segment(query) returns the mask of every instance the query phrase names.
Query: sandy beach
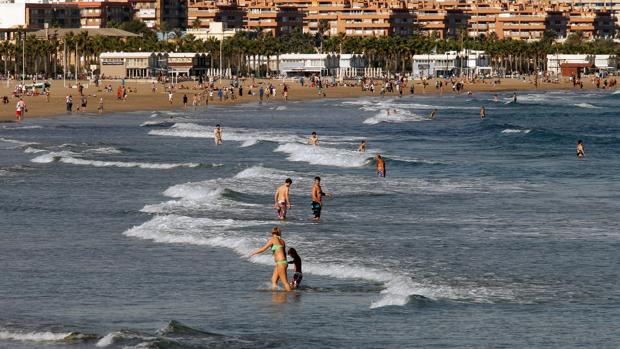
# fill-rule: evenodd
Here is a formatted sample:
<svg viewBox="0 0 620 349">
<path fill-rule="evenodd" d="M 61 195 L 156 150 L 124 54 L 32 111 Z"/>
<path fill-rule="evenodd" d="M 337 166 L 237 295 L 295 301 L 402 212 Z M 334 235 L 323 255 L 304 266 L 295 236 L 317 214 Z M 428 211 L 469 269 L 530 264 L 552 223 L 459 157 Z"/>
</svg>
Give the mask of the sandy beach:
<svg viewBox="0 0 620 349">
<path fill-rule="evenodd" d="M 46 96 L 25 96 L 27 111 L 25 118 L 48 117 L 67 115 L 65 101 L 66 95 L 72 95 L 74 102 L 73 114 L 98 115 L 97 109 L 100 98 L 103 97 L 103 114 L 115 112 L 161 110 L 183 110 L 183 96 L 188 95 L 188 108 L 191 108 L 193 96 L 202 92 L 194 82 L 177 83 L 172 104 L 168 100 L 168 96 L 164 84 L 156 84 L 157 92 L 152 92 L 152 82 L 144 80 L 126 80 L 126 86 L 129 91 L 126 100 L 119 100 L 116 96 L 117 88 L 122 84 L 118 79 L 110 81 L 101 81 L 99 87 L 85 80 L 79 83 L 84 86 L 83 94 L 87 96 L 88 104 L 86 110 L 76 111 L 81 101 L 75 81 L 66 82 L 66 88 L 61 81 L 51 81 L 51 92 L 48 103 Z M 501 83 L 496 85 L 488 81 L 465 84 L 464 92 L 504 92 L 561 90 L 574 89 L 568 81 L 557 83 L 541 83 L 536 88 L 531 81 L 512 79 L 501 79 Z M 337 86 L 324 89 L 325 97 L 319 95 L 316 88 L 308 85 L 302 87 L 298 82 L 287 80 L 286 83 L 289 89 L 289 100 L 296 101 L 320 98 L 353 98 L 373 95 L 370 91 L 362 91 L 361 86 Z M 8 87 L 5 81 L 0 84 L 0 97 L 9 96 L 9 103 L 0 105 L 0 121 L 5 122 L 15 121 L 15 109 L 18 98 L 11 95 L 17 83 L 13 80 Z M 221 104 L 244 103 L 258 101 L 258 87 L 251 88 L 256 95 L 247 95 L 252 82 L 249 78 L 243 82 L 244 95 L 233 100 L 220 101 L 216 93 L 209 104 Z M 267 102 L 283 102 L 282 87 L 284 82 L 280 79 L 262 80 L 254 80 L 254 86 L 267 86 L 272 83 L 277 88 L 276 95 Z M 418 79 L 415 83 L 415 94 L 440 94 L 439 90 L 435 88 L 435 80 L 430 80 L 426 89 Z M 584 81 L 584 89 L 596 88 L 589 79 Z M 446 86 L 443 91 L 444 95 L 452 95 L 451 86 Z M 112 92 L 106 92 L 103 87 L 112 84 Z M 409 86 L 404 90 L 404 95 L 410 95 Z M 221 86 L 229 86 L 228 81 L 223 81 Z M 379 87 L 374 92 L 375 97 L 379 95 Z M 204 99 L 199 105 L 203 109 L 205 105 Z M 376 80 L 375 84 L 380 87 L 380 81 Z M 389 92 L 386 96 L 397 95 Z M 221 85 L 216 83 L 216 88 Z"/>
</svg>

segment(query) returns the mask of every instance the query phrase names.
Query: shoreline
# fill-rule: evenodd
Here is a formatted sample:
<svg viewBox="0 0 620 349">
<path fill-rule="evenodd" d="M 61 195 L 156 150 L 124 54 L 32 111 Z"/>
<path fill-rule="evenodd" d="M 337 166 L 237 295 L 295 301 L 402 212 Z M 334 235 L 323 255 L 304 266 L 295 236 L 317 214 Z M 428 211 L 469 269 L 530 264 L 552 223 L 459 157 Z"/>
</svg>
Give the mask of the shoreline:
<svg viewBox="0 0 620 349">
<path fill-rule="evenodd" d="M 191 111 L 193 96 L 205 91 L 198 88 L 194 82 L 187 82 L 176 84 L 187 88 L 176 88 L 172 104 L 168 102 L 168 97 L 163 84 L 157 84 L 157 91 L 152 93 L 152 81 L 126 80 L 126 86 L 129 91 L 126 100 L 117 99 L 116 90 L 122 83 L 117 80 L 101 81 L 99 88 L 95 88 L 87 81 L 82 82 L 88 102 L 87 111 L 75 112 L 80 103 L 80 97 L 76 88 L 62 86 L 62 81 L 52 81 L 50 97 L 48 103 L 45 96 L 24 96 L 28 110 L 22 122 L 30 118 L 48 118 L 68 116 L 104 116 L 111 113 L 149 111 Z M 467 96 L 467 92 L 478 93 L 546 92 L 553 91 L 579 90 L 588 91 L 597 89 L 593 81 L 585 80 L 583 90 L 567 82 L 551 83 L 541 83 L 536 88 L 532 82 L 504 77 L 499 85 L 484 82 L 466 83 L 460 95 Z M 379 84 L 375 82 L 375 92 L 363 91 L 361 86 L 335 86 L 322 89 L 326 96 L 319 96 L 316 87 L 302 86 L 297 82 L 285 81 L 288 87 L 289 101 L 295 102 L 327 98 L 345 98 L 380 97 Z M 6 87 L 6 81 L 0 88 L 0 97 L 9 96 L 9 103 L 0 105 L 0 123 L 17 122 L 15 115 L 15 108 L 18 98 L 11 96 L 14 87 Z M 415 80 L 415 96 L 436 95 L 450 96 L 455 94 L 449 86 L 444 86 L 443 93 L 435 87 L 435 80 L 428 80 L 428 86 L 424 89 L 421 80 Z M 221 106 L 244 103 L 259 102 L 258 95 L 248 96 L 249 81 L 245 80 L 244 84 L 244 95 L 233 100 L 220 101 L 216 92 L 208 105 Z M 275 102 L 286 103 L 282 94 L 283 80 L 265 80 L 255 80 L 255 86 L 267 86 L 272 83 L 276 88 L 276 96 L 263 102 L 267 104 Z M 70 114 L 66 112 L 65 97 L 72 94 L 74 102 L 74 112 Z M 99 114 L 97 110 L 100 96 L 104 99 L 103 113 Z M 196 107 L 202 110 L 208 109 L 203 98 Z M 183 94 L 188 96 L 188 105 L 186 110 L 182 102 Z M 385 98 L 398 97 L 398 93 L 386 93 Z M 112 92 L 103 91 L 104 86 L 112 84 Z M 403 96 L 411 96 L 408 85 L 403 92 Z M 257 95 L 258 87 L 251 88 Z M 229 86 L 226 81 L 222 86 Z"/>
</svg>

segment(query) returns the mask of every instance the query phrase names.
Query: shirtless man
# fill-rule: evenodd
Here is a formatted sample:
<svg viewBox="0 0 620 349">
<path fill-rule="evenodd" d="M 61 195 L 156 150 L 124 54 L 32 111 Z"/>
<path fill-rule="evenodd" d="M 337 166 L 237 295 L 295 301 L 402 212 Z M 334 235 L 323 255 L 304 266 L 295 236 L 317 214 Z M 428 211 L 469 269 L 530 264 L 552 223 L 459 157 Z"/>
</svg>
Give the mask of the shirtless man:
<svg viewBox="0 0 620 349">
<path fill-rule="evenodd" d="M 435 119 L 437 111 L 437 109 L 433 109 L 430 114 L 429 117 L 429 119 Z"/>
<path fill-rule="evenodd" d="M 577 143 L 577 155 L 579 160 L 583 159 L 584 155 L 585 155 L 583 141 L 581 140 L 580 139 Z"/>
<path fill-rule="evenodd" d="M 380 154 L 377 154 L 375 158 L 377 162 L 376 167 L 376 173 L 378 177 L 382 177 L 385 178 L 386 176 L 385 162 L 384 161 Z"/>
<path fill-rule="evenodd" d="M 486 110 L 484 106 L 483 105 L 480 109 L 480 118 L 483 119 L 486 117 Z"/>
<path fill-rule="evenodd" d="M 311 137 L 309 139 L 309 144 L 311 145 L 318 146 L 319 144 L 319 140 L 318 136 L 316 132 L 312 132 Z"/>
<path fill-rule="evenodd" d="M 322 197 L 325 196 L 332 197 L 332 193 L 323 193 L 320 183 L 321 179 L 317 175 L 314 182 L 311 193 L 312 205 L 312 209 L 314 217 L 313 220 L 318 222 L 320 220 L 322 205 Z"/>
<path fill-rule="evenodd" d="M 275 195 L 274 200 L 275 198 L 275 203 L 274 207 L 277 211 L 278 219 L 282 220 L 286 219 L 287 208 L 288 210 L 292 207 L 289 196 L 289 189 L 292 184 L 292 180 L 289 178 L 287 178 L 284 184 L 277 189 Z"/>
<path fill-rule="evenodd" d="M 363 140 L 360 144 L 358 148 L 358 152 L 365 152 L 366 148 L 367 142 L 366 140 Z"/>
<path fill-rule="evenodd" d="M 217 124 L 214 130 L 214 136 L 215 144 L 217 145 L 221 145 L 222 143 L 222 132 L 221 128 L 219 124 Z"/>
</svg>

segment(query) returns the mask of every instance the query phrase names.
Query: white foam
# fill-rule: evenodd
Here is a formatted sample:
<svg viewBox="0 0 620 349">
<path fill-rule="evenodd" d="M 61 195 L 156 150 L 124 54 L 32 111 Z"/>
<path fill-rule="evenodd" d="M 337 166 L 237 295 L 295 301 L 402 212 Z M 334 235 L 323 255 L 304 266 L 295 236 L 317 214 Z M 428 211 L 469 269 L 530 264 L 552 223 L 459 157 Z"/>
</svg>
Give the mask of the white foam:
<svg viewBox="0 0 620 349">
<path fill-rule="evenodd" d="M 84 151 L 84 153 L 95 154 L 107 155 L 120 154 L 122 153 L 122 151 L 113 147 L 100 147 L 102 148 L 89 149 Z"/>
<path fill-rule="evenodd" d="M 39 149 L 30 147 L 28 147 L 23 151 L 26 153 L 36 153 L 45 152 L 46 150 Z"/>
<path fill-rule="evenodd" d="M 374 116 L 367 119 L 362 123 L 373 125 L 378 124 L 383 122 L 388 123 L 395 123 L 416 122 L 428 120 L 428 119 L 413 113 L 408 112 L 402 109 L 390 109 L 386 110 L 383 110 Z"/>
<path fill-rule="evenodd" d="M 3 142 L 13 144 L 17 146 L 18 147 L 25 147 L 38 144 L 40 143 L 26 141 L 16 140 L 14 139 L 0 138 L 0 142 Z"/>
<path fill-rule="evenodd" d="M 522 133 L 527 134 L 531 132 L 531 129 L 505 129 L 500 132 L 504 134 L 509 134 Z"/>
<path fill-rule="evenodd" d="M 61 152 L 52 152 L 40 155 L 31 160 L 31 162 L 38 163 L 45 163 L 60 162 L 68 164 L 101 167 L 137 168 L 150 169 L 167 170 L 177 168 L 194 168 L 201 165 L 197 163 L 155 163 L 133 162 L 107 161 L 91 160 L 78 158 L 79 154 L 63 151 Z"/>
<path fill-rule="evenodd" d="M 260 141 L 267 141 L 283 143 L 284 142 L 294 142 L 303 141 L 304 138 L 294 135 L 264 130 L 260 130 L 236 128 L 232 128 L 222 127 L 222 137 L 224 142 L 229 141 L 241 142 L 244 147 L 253 145 Z M 206 126 L 192 123 L 178 123 L 169 128 L 148 131 L 150 135 L 189 138 L 203 138 L 214 139 L 213 127 Z"/>
<path fill-rule="evenodd" d="M 41 332 L 28 332 L 16 331 L 0 330 L 0 340 L 26 341 L 33 342 L 47 342 L 62 341 L 73 333 L 64 333 L 57 333 L 49 331 Z"/>
<path fill-rule="evenodd" d="M 318 146 L 307 145 L 298 143 L 286 143 L 277 147 L 274 151 L 285 153 L 289 155 L 286 159 L 293 161 L 305 162 L 316 165 L 321 165 L 341 167 L 361 167 L 368 164 L 373 155 L 368 153 L 362 153 L 355 151 Z"/>
<path fill-rule="evenodd" d="M 582 108 L 591 109 L 599 109 L 601 108 L 588 103 L 576 103 L 578 104 L 574 104 L 574 106 Z"/>
<path fill-rule="evenodd" d="M 146 121 L 139 125 L 142 127 L 167 127 L 172 126 L 176 123 L 168 120 L 155 120 L 151 121 Z"/>
<path fill-rule="evenodd" d="M 4 126 L 1 128 L 5 129 L 21 130 L 30 129 L 41 129 L 44 127 L 37 125 L 30 125 L 28 126 L 16 126 L 18 127 Z"/>
</svg>

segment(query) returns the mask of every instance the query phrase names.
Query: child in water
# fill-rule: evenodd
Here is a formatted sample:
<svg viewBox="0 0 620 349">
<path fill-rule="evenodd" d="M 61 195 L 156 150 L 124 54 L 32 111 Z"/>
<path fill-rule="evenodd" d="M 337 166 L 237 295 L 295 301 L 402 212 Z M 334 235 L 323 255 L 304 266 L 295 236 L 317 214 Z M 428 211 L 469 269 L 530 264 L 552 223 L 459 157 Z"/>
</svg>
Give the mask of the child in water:
<svg viewBox="0 0 620 349">
<path fill-rule="evenodd" d="M 287 262 L 294 265 L 294 274 L 292 280 L 290 284 L 292 288 L 299 288 L 301 282 L 303 277 L 302 270 L 302 262 L 300 257 L 294 248 L 290 248 L 288 251 L 288 255 L 293 259 Z"/>
</svg>

